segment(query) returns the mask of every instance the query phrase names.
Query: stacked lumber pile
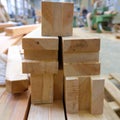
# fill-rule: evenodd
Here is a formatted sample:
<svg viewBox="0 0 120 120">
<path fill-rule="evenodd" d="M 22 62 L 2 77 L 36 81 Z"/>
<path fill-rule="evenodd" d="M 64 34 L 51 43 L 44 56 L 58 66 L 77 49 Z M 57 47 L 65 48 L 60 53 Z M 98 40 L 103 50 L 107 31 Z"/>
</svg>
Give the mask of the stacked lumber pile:
<svg viewBox="0 0 120 120">
<path fill-rule="evenodd" d="M 58 37 L 49 37 L 41 36 L 40 31 L 40 29 L 38 28 L 29 34 L 24 37 L 22 41 L 22 46 L 24 50 L 24 57 L 22 65 L 23 73 L 31 73 L 30 81 L 31 83 L 31 102 L 34 103 L 52 103 L 53 101 L 53 95 L 54 75 L 58 73 Z"/>
<path fill-rule="evenodd" d="M 60 100 L 58 99 L 62 100 L 63 98 L 63 71 L 60 66 L 59 68 L 58 61 L 58 55 L 59 51 L 58 50 L 60 41 L 58 36 L 65 35 L 71 35 L 72 31 L 72 16 L 71 11 L 73 7 L 73 4 L 71 3 L 50 2 L 42 2 L 42 32 L 39 28 L 29 34 L 23 38 L 22 45 L 22 46 L 24 50 L 23 69 L 23 73 L 31 73 L 30 81 L 31 83 L 31 102 L 34 103 L 53 103 L 53 99 Z M 63 22 L 66 22 L 64 17 L 66 17 L 69 21 L 68 25 L 67 25 Z M 58 29 L 58 26 L 60 26 L 60 29 Z M 66 12 L 62 11 L 66 10 Z M 67 14 L 69 15 L 67 18 Z M 71 7 L 70 8 L 70 9 L 67 8 Z M 54 16 L 58 15 L 57 16 L 57 17 Z M 47 37 L 50 36 L 52 37 Z"/>
<path fill-rule="evenodd" d="M 63 37 L 63 66 L 64 70 L 65 86 L 65 97 L 66 109 L 68 113 L 75 113 L 81 110 L 86 110 L 93 114 L 102 114 L 103 112 L 103 107 L 104 89 L 104 79 L 103 79 L 98 76 L 94 76 L 100 74 L 99 52 L 100 48 L 100 39 L 98 38 L 94 38 L 86 34 L 82 34 L 78 36 L 77 33 L 79 31 L 75 31 L 78 29 L 74 29 L 73 34 L 73 36 L 69 37 Z"/>
</svg>

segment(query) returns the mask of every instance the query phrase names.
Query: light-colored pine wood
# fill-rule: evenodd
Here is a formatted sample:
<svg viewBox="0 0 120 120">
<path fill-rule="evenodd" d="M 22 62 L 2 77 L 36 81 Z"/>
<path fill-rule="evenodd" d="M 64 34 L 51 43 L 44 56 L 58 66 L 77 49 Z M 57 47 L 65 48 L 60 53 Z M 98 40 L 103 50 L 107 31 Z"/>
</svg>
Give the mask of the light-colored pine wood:
<svg viewBox="0 0 120 120">
<path fill-rule="evenodd" d="M 30 50 L 24 49 L 24 58 L 26 59 L 37 60 L 50 61 L 55 61 L 56 60 L 57 62 L 58 58 L 58 51 L 54 50 Z"/>
<path fill-rule="evenodd" d="M 90 110 L 91 114 L 102 114 L 103 113 L 103 109 L 104 105 L 103 107 L 104 95 L 104 79 L 99 77 L 100 76 L 92 76 L 91 79 L 91 104 L 90 108 L 91 106 Z"/>
<path fill-rule="evenodd" d="M 30 93 L 31 92 L 27 91 L 21 94 L 17 94 L 13 95 L 9 93 L 6 91 L 4 91 L 4 92 L 0 98 L 0 120 L 11 120 L 9 119 L 14 120 L 26 120 L 27 118 L 28 109 L 30 105 Z"/>
<path fill-rule="evenodd" d="M 114 101 L 112 102 L 107 103 L 109 104 L 109 105 L 112 109 L 112 110 L 116 111 L 120 110 L 120 106 Z"/>
<path fill-rule="evenodd" d="M 54 75 L 54 100 L 63 100 L 63 70 L 61 69 L 59 69 L 57 74 Z"/>
<path fill-rule="evenodd" d="M 44 1 L 43 3 L 42 1 L 42 35 L 45 36 L 68 36 L 72 35 L 72 29 L 73 13 L 73 3 L 57 2 L 48 2 Z"/>
<path fill-rule="evenodd" d="M 78 77 L 65 77 L 65 99 L 66 111 L 69 113 L 77 113 L 79 110 L 79 82 Z"/>
<path fill-rule="evenodd" d="M 94 63 L 64 63 L 64 75 L 67 76 L 80 76 L 95 75 L 99 75 L 100 73 L 100 63 L 96 63 L 98 62 Z"/>
<path fill-rule="evenodd" d="M 87 53 L 63 53 L 63 62 L 66 63 L 76 63 L 85 62 L 83 63 L 88 62 L 98 62 L 99 60 L 99 53 L 97 52 L 92 52 L 94 53 L 89 52 Z"/>
<path fill-rule="evenodd" d="M 116 80 L 120 83 L 120 73 L 111 73 L 110 75 Z"/>
<path fill-rule="evenodd" d="M 34 24 L 32 25 L 25 25 L 21 26 L 9 27 L 5 29 L 6 35 L 9 36 L 17 36 L 27 34 L 41 25 L 37 24 Z"/>
<path fill-rule="evenodd" d="M 90 109 L 90 94 L 91 96 L 90 89 L 90 77 L 78 77 L 79 83 L 79 110 L 84 110 L 89 111 Z"/>
<path fill-rule="evenodd" d="M 114 99 L 120 106 L 120 90 L 111 82 L 109 81 L 111 80 L 106 79 L 105 82 L 105 88 L 108 93 L 113 97 L 111 98 L 115 98 Z"/>
<path fill-rule="evenodd" d="M 54 101 L 54 103 L 53 104 L 49 104 L 35 105 L 32 104 L 30 108 L 30 111 L 28 115 L 28 120 L 65 120 L 65 117 L 63 105 L 62 101 Z"/>
<path fill-rule="evenodd" d="M 0 23 L 0 32 L 2 32 L 6 29 L 4 28 L 15 26 L 15 23 L 11 23 L 7 22 L 5 23 Z"/>
<path fill-rule="evenodd" d="M 64 37 L 62 38 L 63 42 L 63 53 L 74 53 L 78 52 L 76 53 L 81 52 L 98 52 L 100 49 L 100 39 L 99 38 L 95 38 L 90 36 L 91 37 L 87 37 L 84 35 L 83 37 L 82 35 L 76 36 L 72 35 L 74 36 L 68 37 Z"/>
<path fill-rule="evenodd" d="M 38 74 L 40 75 L 31 74 L 30 80 L 31 84 L 31 101 L 33 104 L 48 103 L 53 103 L 53 86 L 54 82 L 53 78 L 53 74 L 50 74 L 46 73 L 44 74 Z"/>
<path fill-rule="evenodd" d="M 67 120 L 120 120 L 120 119 L 116 114 L 110 107 L 108 103 L 105 101 L 104 104 L 104 111 L 102 115 L 93 115 L 85 111 L 80 111 L 80 112 L 75 114 L 71 114 L 67 113 Z"/>
<path fill-rule="evenodd" d="M 58 50 L 58 37 L 54 37 L 42 36 L 41 33 L 41 25 L 40 27 L 34 30 L 30 33 L 28 34 L 24 37 L 23 36 L 22 45 L 23 49 L 38 50 Z"/>
<path fill-rule="evenodd" d="M 23 36 L 19 36 L 15 38 L 13 38 L 6 36 L 0 36 L 0 53 L 7 53 L 8 48 L 13 45 L 15 45 L 20 42 Z"/>
<path fill-rule="evenodd" d="M 51 74 L 56 73 L 58 72 L 58 61 L 46 61 L 32 60 L 24 59 L 22 62 L 22 69 L 23 73 L 31 73 L 36 74 L 53 73 Z"/>
<path fill-rule="evenodd" d="M 8 53 L 7 65 L 6 72 L 6 88 L 8 92 L 15 93 L 20 93 L 26 90 L 27 88 L 28 90 L 29 83 L 28 76 L 27 74 L 23 74 L 22 71 L 22 59 L 20 55 L 19 48 L 16 46 L 12 46 L 14 47 L 10 47 Z"/>
</svg>

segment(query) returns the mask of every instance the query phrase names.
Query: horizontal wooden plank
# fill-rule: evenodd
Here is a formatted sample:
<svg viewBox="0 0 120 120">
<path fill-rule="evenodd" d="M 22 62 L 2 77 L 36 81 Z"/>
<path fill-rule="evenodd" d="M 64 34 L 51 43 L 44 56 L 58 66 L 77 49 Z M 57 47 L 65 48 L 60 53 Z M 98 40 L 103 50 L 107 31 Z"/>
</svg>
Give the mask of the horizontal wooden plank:
<svg viewBox="0 0 120 120">
<path fill-rule="evenodd" d="M 0 98 L 0 120 L 11 120 L 9 119 L 14 120 L 23 120 L 27 119 L 28 109 L 30 105 L 30 93 L 31 92 L 27 91 L 21 94 L 17 94 L 13 95 L 5 91 L 4 93 Z"/>
<path fill-rule="evenodd" d="M 25 25 L 21 26 L 9 27 L 5 29 L 6 35 L 9 36 L 14 36 L 23 35 L 28 33 L 40 26 L 39 24 L 35 24 L 31 25 Z"/>
<path fill-rule="evenodd" d="M 30 108 L 30 111 L 28 116 L 28 120 L 34 120 L 32 119 L 37 120 L 65 120 L 65 117 L 63 105 L 62 101 L 54 101 L 54 103 L 53 104 L 49 104 L 35 105 L 32 104 Z"/>
<path fill-rule="evenodd" d="M 67 120 L 120 120 L 120 119 L 110 107 L 108 103 L 105 101 L 104 104 L 104 111 L 102 115 L 93 115 L 85 111 L 80 111 L 80 112 L 75 114 L 71 114 L 67 113 Z"/>
<path fill-rule="evenodd" d="M 76 63 L 80 62 L 78 63 L 83 62 L 98 62 L 99 60 L 99 53 L 97 52 L 92 52 L 94 53 L 88 52 L 89 53 L 85 52 L 87 53 L 63 53 L 63 62 L 66 63 Z"/>
<path fill-rule="evenodd" d="M 35 74 L 48 73 L 57 73 L 58 71 L 58 61 L 44 61 L 32 60 L 24 59 L 22 62 L 22 69 L 23 73 L 31 73 Z"/>
<path fill-rule="evenodd" d="M 58 51 L 54 50 L 32 50 L 24 49 L 24 58 L 26 59 L 37 60 L 50 61 L 55 61 L 56 60 L 57 62 L 58 58 Z"/>
<path fill-rule="evenodd" d="M 29 82 L 28 76 L 27 74 L 23 74 L 22 71 L 22 59 L 20 55 L 19 48 L 17 46 L 13 46 L 9 48 L 8 53 L 7 63 L 6 72 L 6 88 L 8 92 L 15 93 L 20 93 L 26 90 L 27 88 L 28 90 Z"/>
<path fill-rule="evenodd" d="M 27 49 L 42 50 L 58 50 L 58 37 L 54 37 L 42 36 L 41 33 L 41 27 L 38 28 L 34 30 L 30 33 L 25 36 L 22 41 L 22 45 L 23 49 Z"/>
<path fill-rule="evenodd" d="M 91 38 L 86 38 L 88 37 L 84 38 L 81 38 L 81 36 L 77 36 L 77 37 L 72 36 L 70 37 L 64 37 L 62 38 L 63 42 L 63 53 L 69 53 L 84 52 L 98 52 L 100 49 L 100 39 L 98 38 L 93 38 L 95 37 Z"/>
<path fill-rule="evenodd" d="M 71 64 L 67 63 L 64 63 L 64 74 L 66 77 L 69 76 L 79 76 L 94 75 L 99 75 L 100 73 L 100 63 L 96 63 L 98 62 L 94 63 L 69 63 Z"/>
</svg>

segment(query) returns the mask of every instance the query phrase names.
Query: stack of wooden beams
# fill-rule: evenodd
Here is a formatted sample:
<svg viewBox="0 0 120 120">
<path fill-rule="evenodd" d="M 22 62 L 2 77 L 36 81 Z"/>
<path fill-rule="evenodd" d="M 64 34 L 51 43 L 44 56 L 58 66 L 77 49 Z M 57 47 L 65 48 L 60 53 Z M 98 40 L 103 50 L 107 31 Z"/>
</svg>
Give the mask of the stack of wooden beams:
<svg viewBox="0 0 120 120">
<path fill-rule="evenodd" d="M 75 34 L 79 31 L 75 31 L 78 29 L 74 29 L 73 34 L 73 36 L 69 37 L 63 37 L 63 63 L 65 82 L 65 95 L 66 111 L 69 113 L 75 113 L 81 110 L 86 110 L 93 114 L 102 114 L 103 112 L 103 107 L 104 87 L 104 79 L 103 79 L 98 76 L 94 76 L 100 74 L 99 52 L 100 48 L 100 39 L 98 38 L 92 38 L 94 37 L 86 34 L 85 33 L 78 36 Z"/>
<path fill-rule="evenodd" d="M 24 37 L 22 41 L 22 46 L 24 50 L 24 57 L 22 65 L 23 73 L 31 73 L 30 81 L 31 83 L 31 102 L 34 103 L 52 103 L 53 101 L 53 95 L 54 75 L 57 74 L 58 74 L 58 37 L 49 37 L 41 36 L 40 31 L 42 31 L 38 28 L 29 34 Z"/>
<path fill-rule="evenodd" d="M 65 36 L 72 35 L 72 28 L 73 8 L 73 4 L 71 3 L 51 2 L 47 2 L 46 1 L 42 2 L 42 32 L 39 28 L 29 34 L 23 38 L 22 45 L 24 52 L 23 67 L 23 73 L 31 73 L 31 78 L 30 76 L 31 84 L 31 102 L 34 103 L 52 103 L 53 99 L 58 100 L 62 100 L 63 98 L 63 71 L 61 67 L 59 67 L 58 62 L 58 53 L 59 53 L 58 49 L 60 49 L 60 43 L 59 36 L 63 35 Z M 66 23 L 66 21 L 67 20 L 70 22 Z"/>
</svg>

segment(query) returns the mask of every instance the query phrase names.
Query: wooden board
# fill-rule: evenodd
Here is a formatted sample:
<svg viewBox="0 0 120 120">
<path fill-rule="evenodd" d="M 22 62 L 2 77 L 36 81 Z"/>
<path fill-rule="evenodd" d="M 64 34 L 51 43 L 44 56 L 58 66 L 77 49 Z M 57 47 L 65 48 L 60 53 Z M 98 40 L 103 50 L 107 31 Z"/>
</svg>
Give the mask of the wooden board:
<svg viewBox="0 0 120 120">
<path fill-rule="evenodd" d="M 23 36 L 19 36 L 15 38 L 13 38 L 6 36 L 0 36 L 0 53 L 7 53 L 8 48 L 13 45 L 15 45 L 19 42 L 20 42 Z"/>
<path fill-rule="evenodd" d="M 107 79 L 105 81 L 105 88 L 108 93 L 113 97 L 111 98 L 114 98 L 116 102 L 120 105 L 120 90 L 111 82 Z"/>
<path fill-rule="evenodd" d="M 80 36 L 74 36 L 74 35 L 70 37 L 64 37 L 62 38 L 63 42 L 63 53 L 74 53 L 78 52 L 76 53 L 81 52 L 98 52 L 100 49 L 100 39 L 99 38 L 89 37 L 91 38 L 83 36 L 81 35 L 82 36 L 78 35 Z"/>
<path fill-rule="evenodd" d="M 91 114 L 102 114 L 103 112 L 103 108 L 104 94 L 104 79 L 101 78 L 96 76 L 92 76 L 91 79 L 91 109 L 90 110 Z"/>
<path fill-rule="evenodd" d="M 63 100 L 63 70 L 61 69 L 59 69 L 57 74 L 54 75 L 54 100 Z"/>
<path fill-rule="evenodd" d="M 7 36 L 17 36 L 26 34 L 30 32 L 40 26 L 39 24 L 34 24 L 32 25 L 26 25 L 13 27 L 6 28 L 5 31 Z"/>
<path fill-rule="evenodd" d="M 6 88 L 8 92 L 15 93 L 19 93 L 24 92 L 27 88 L 28 90 L 29 83 L 28 76 L 27 74 L 23 74 L 22 71 L 22 59 L 20 55 L 19 48 L 16 46 L 12 46 L 14 47 L 10 47 L 8 53 L 7 65 L 6 72 Z"/>
<path fill-rule="evenodd" d="M 80 76 L 95 75 L 99 75 L 100 73 L 100 63 L 96 63 L 98 62 L 94 63 L 64 63 L 64 74 L 66 77 L 69 76 Z"/>
<path fill-rule="evenodd" d="M 23 73 L 31 73 L 35 74 L 48 73 L 57 73 L 58 71 L 58 61 L 46 61 L 32 60 L 24 59 L 22 62 L 22 69 Z"/>
<path fill-rule="evenodd" d="M 53 103 L 53 86 L 54 82 L 53 78 L 53 74 L 38 74 L 40 75 L 31 74 L 30 80 L 31 84 L 31 103 L 35 104 L 48 103 Z"/>
<path fill-rule="evenodd" d="M 44 1 L 43 3 L 42 1 L 42 35 L 45 36 L 68 36 L 72 35 L 72 29 L 73 13 L 73 3 L 57 2 L 48 2 Z"/>
<path fill-rule="evenodd" d="M 79 83 L 79 110 L 83 110 L 90 111 L 90 100 L 91 94 L 90 87 L 91 89 L 90 84 L 90 80 L 91 82 L 90 77 L 78 77 Z"/>
<path fill-rule="evenodd" d="M 102 115 L 93 115 L 85 111 L 82 111 L 78 113 L 74 114 L 67 113 L 67 120 L 120 120 L 120 119 L 110 107 L 108 103 L 105 101 L 104 104 L 104 111 Z"/>
<path fill-rule="evenodd" d="M 77 63 L 84 62 L 82 63 L 89 62 L 98 62 L 99 60 L 99 54 L 100 53 L 96 52 L 91 53 L 93 52 L 89 52 L 87 53 L 63 53 L 63 62 L 66 63 Z"/>
<path fill-rule="evenodd" d="M 58 50 L 58 37 L 54 37 L 42 36 L 41 33 L 41 27 L 38 28 L 34 30 L 30 33 L 25 36 L 22 41 L 22 45 L 23 49 L 29 49 L 32 50 L 30 49 L 35 50 Z"/>
<path fill-rule="evenodd" d="M 111 73 L 110 76 L 114 79 L 118 81 L 120 84 L 120 73 Z"/>
<path fill-rule="evenodd" d="M 30 108 L 30 111 L 28 115 L 28 120 L 34 120 L 32 119 L 37 120 L 65 120 L 65 117 L 63 105 L 62 101 L 54 101 L 54 103 L 53 104 L 49 104 L 35 105 L 32 104 Z"/>
<path fill-rule="evenodd" d="M 15 23 L 11 23 L 8 22 L 4 23 L 0 23 L 0 32 L 3 32 L 4 31 L 6 27 L 11 27 L 17 25 Z"/>
<path fill-rule="evenodd" d="M 21 94 L 17 94 L 13 95 L 5 91 L 4 92 L 0 98 L 0 120 L 11 120 L 9 119 L 14 120 L 23 120 L 27 119 L 28 110 L 30 105 L 30 93 L 31 92 L 27 91 Z"/>
<path fill-rule="evenodd" d="M 57 61 L 58 59 L 58 51 L 54 50 L 32 50 L 24 49 L 24 57 L 25 59 L 36 60 L 49 61 Z"/>
<path fill-rule="evenodd" d="M 79 82 L 78 77 L 73 77 L 69 78 L 65 78 L 65 88 L 63 89 L 65 89 L 64 93 L 65 95 L 65 99 L 66 111 L 69 113 L 77 113 L 79 110 Z"/>
</svg>

